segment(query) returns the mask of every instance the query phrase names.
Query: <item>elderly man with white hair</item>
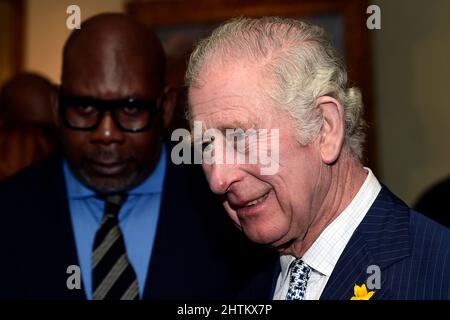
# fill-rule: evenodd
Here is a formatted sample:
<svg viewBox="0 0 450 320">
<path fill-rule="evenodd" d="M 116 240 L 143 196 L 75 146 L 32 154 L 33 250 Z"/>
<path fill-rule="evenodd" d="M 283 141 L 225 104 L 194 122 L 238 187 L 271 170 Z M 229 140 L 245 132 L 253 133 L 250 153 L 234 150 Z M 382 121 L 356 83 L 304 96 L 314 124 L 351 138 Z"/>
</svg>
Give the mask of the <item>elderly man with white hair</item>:
<svg viewBox="0 0 450 320">
<path fill-rule="evenodd" d="M 213 31 L 212 35 L 200 42 L 191 56 L 186 77 L 189 101 L 188 114 L 192 125 L 201 123 L 204 130 L 212 127 L 220 132 L 240 129 L 243 133 L 236 138 L 248 144 L 255 144 L 246 132 L 263 130 L 270 136 L 275 129 L 279 143 L 269 151 L 272 161 L 277 161 L 277 171 L 272 174 L 262 174 L 260 162 L 203 162 L 203 168 L 212 191 L 218 195 L 233 222 L 254 242 L 274 248 L 280 255 L 272 265 L 257 270 L 241 293 L 241 297 L 289 300 L 318 299 L 450 299 L 450 231 L 409 208 L 378 181 L 370 169 L 362 165 L 364 134 L 363 107 L 360 90 L 348 86 L 347 75 L 343 62 L 322 28 L 293 19 L 266 17 L 259 19 L 240 18 L 231 20 Z M 222 152 L 223 139 L 207 139 L 201 142 L 207 152 Z M 241 153 L 248 154 L 249 145 Z M 258 147 L 265 145 L 259 141 Z"/>
</svg>

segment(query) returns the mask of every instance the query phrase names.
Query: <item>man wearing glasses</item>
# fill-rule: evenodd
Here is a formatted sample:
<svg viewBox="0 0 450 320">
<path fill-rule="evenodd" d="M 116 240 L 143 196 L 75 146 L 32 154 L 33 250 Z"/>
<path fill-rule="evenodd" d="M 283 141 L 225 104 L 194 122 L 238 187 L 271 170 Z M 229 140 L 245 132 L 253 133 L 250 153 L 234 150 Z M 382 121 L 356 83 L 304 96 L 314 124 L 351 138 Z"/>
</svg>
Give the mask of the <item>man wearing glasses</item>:
<svg viewBox="0 0 450 320">
<path fill-rule="evenodd" d="M 194 169 L 174 166 L 162 141 L 163 130 L 168 127 L 174 105 L 174 98 L 164 86 L 164 55 L 160 40 L 143 25 L 122 14 L 103 14 L 90 19 L 71 35 L 64 48 L 62 82 L 57 100 L 58 119 L 60 123 L 63 157 L 52 158 L 22 172 L 0 186 L 0 200 L 3 220 L 0 227 L 0 248 L 3 255 L 0 271 L 0 297 L 10 298 L 122 300 L 178 298 L 214 298 L 231 297 L 236 280 L 230 272 L 236 249 L 243 246 L 226 218 L 202 184 L 202 175 L 197 181 Z M 76 280 L 77 270 L 81 271 L 81 279 Z"/>
</svg>

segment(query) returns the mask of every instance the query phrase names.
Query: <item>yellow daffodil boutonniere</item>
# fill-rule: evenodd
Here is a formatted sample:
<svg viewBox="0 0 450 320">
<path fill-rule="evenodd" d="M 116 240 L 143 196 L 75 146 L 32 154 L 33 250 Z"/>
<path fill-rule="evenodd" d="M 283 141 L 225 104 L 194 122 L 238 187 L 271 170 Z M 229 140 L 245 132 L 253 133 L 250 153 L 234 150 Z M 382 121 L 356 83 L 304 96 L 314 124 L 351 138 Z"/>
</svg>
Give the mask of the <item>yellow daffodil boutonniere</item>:
<svg viewBox="0 0 450 320">
<path fill-rule="evenodd" d="M 374 295 L 375 291 L 370 291 L 368 292 L 365 284 L 364 284 L 361 286 L 359 286 L 355 284 L 354 289 L 354 296 L 350 298 L 352 299 L 350 300 L 368 300 Z"/>
</svg>

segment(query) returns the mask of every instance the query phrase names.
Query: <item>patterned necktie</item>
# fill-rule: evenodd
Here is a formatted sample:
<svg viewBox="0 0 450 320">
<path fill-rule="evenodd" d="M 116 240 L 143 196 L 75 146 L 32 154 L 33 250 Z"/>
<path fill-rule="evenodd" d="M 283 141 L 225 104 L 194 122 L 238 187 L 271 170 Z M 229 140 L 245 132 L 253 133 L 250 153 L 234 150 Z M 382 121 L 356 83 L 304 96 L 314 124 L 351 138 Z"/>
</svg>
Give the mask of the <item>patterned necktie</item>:
<svg viewBox="0 0 450 320">
<path fill-rule="evenodd" d="M 118 217 L 121 205 L 125 202 L 126 196 L 119 194 L 104 196 L 99 197 L 105 201 L 105 207 L 104 216 L 101 225 L 96 234 L 94 244 L 94 250 L 92 256 L 92 262 L 93 300 L 138 300 L 139 296 L 138 285 L 136 275 L 128 259 L 122 233 L 119 228 Z"/>
<path fill-rule="evenodd" d="M 290 268 L 290 279 L 289 288 L 288 292 L 286 296 L 286 300 L 304 300 L 305 298 L 306 287 L 311 273 L 311 268 L 300 259 L 296 259 L 291 263 Z"/>
</svg>

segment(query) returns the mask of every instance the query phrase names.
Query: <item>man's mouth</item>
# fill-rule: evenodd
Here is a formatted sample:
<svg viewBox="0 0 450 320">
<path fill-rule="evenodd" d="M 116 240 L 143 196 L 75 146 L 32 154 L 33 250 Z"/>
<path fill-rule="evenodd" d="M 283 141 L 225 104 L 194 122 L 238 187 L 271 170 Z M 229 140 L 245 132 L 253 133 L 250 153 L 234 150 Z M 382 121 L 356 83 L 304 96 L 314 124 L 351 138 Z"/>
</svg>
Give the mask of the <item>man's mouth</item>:
<svg viewBox="0 0 450 320">
<path fill-rule="evenodd" d="M 100 175 L 109 176 L 111 176 L 119 174 L 125 169 L 127 165 L 127 161 L 115 162 L 105 162 L 89 161 L 90 166 L 94 171 Z"/>
<path fill-rule="evenodd" d="M 272 190 L 270 190 L 258 198 L 247 202 L 242 202 L 238 204 L 233 205 L 231 208 L 235 210 L 237 214 L 239 219 L 249 218 L 250 217 L 255 216 L 261 213 L 267 205 L 267 201 L 271 196 Z"/>
<path fill-rule="evenodd" d="M 268 197 L 269 193 L 268 191 L 266 194 L 265 194 L 261 197 L 257 199 L 251 201 L 245 204 L 243 207 L 250 207 L 262 202 Z"/>
</svg>

